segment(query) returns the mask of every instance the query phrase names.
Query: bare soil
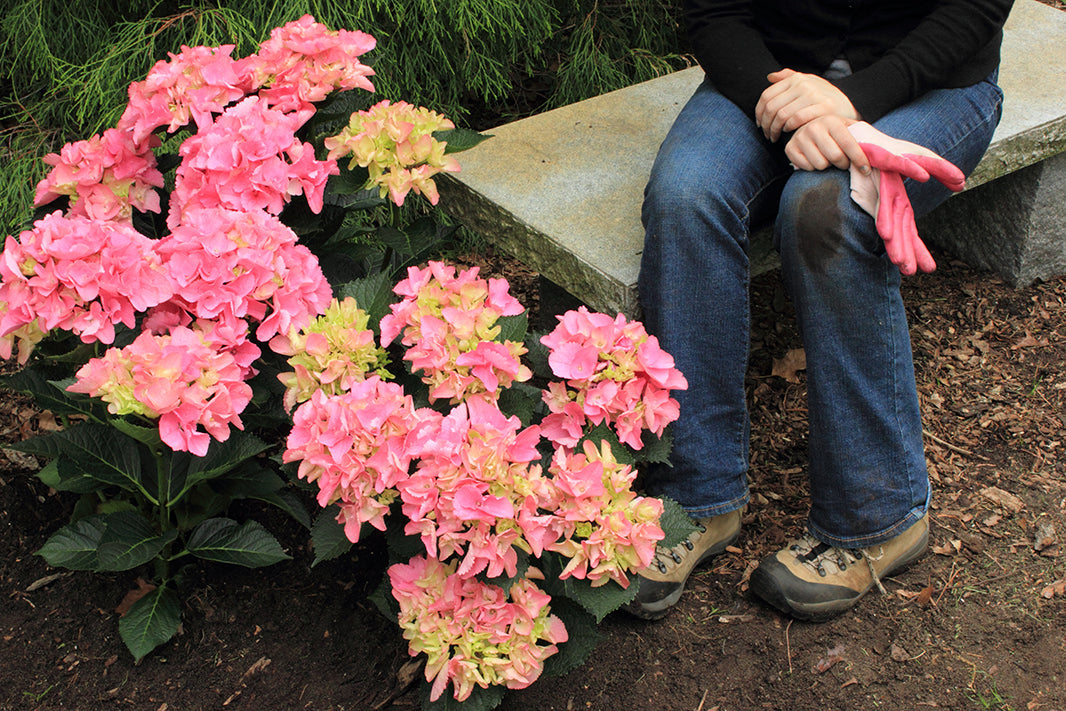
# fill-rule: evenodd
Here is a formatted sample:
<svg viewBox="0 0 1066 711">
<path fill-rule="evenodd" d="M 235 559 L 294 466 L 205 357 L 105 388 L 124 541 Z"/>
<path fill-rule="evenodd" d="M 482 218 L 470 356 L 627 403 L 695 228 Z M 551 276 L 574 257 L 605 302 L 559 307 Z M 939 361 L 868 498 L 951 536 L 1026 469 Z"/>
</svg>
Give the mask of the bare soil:
<svg viewBox="0 0 1066 711">
<path fill-rule="evenodd" d="M 800 343 L 776 273 L 761 276 L 753 285 L 754 344 L 748 383 L 753 424 L 752 486 L 754 495 L 741 539 L 711 566 L 694 575 L 676 610 L 654 624 L 616 612 L 602 624 L 603 640 L 584 667 L 506 696 L 504 711 L 595 709 L 734 711 L 749 709 L 1066 709 L 1066 454 L 1066 277 L 1016 290 L 941 255 L 938 272 L 907 279 L 905 289 L 927 432 L 927 459 L 935 484 L 931 554 L 886 582 L 887 594 L 871 593 L 854 611 L 821 625 L 793 622 L 755 600 L 745 588 L 755 562 L 801 531 L 806 511 L 805 378 L 795 358 Z M 135 574 L 100 575 L 52 570 L 34 552 L 68 517 L 74 500 L 50 491 L 34 478 L 38 462 L 4 449 L 0 462 L 0 709 L 277 709 L 354 710 L 419 708 L 417 661 L 412 663 L 398 629 L 367 600 L 385 568 L 380 542 L 372 538 L 345 557 L 313 567 L 306 531 L 284 518 L 252 507 L 238 514 L 257 516 L 281 538 L 294 560 L 258 571 L 206 566 L 191 577 L 180 635 L 136 665 L 118 637 L 116 607 L 135 583 Z M 55 424 L 48 414 L 9 394 L 0 392 L 0 441 L 14 441 Z M 535 306 L 540 298 L 537 276 L 507 260 L 484 255 L 471 259 L 512 281 L 519 296 Z"/>
</svg>

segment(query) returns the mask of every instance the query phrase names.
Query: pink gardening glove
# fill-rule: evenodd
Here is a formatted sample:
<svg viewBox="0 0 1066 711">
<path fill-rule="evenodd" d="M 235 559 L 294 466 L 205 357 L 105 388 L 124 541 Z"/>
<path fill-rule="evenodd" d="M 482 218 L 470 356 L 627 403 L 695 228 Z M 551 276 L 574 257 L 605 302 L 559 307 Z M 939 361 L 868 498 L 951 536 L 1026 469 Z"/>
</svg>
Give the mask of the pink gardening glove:
<svg viewBox="0 0 1066 711">
<path fill-rule="evenodd" d="M 858 122 L 849 126 L 849 130 L 859 143 L 874 170 L 866 176 L 853 166 L 850 171 L 852 199 L 876 220 L 877 229 L 885 244 L 888 257 L 906 275 L 914 274 L 918 269 L 929 273 L 936 268 L 935 261 L 918 235 L 910 202 L 903 185 L 903 178 L 908 177 L 921 182 L 934 178 L 956 193 L 964 188 L 965 176 L 957 167 L 928 149 L 917 144 L 893 138 L 879 131 L 866 122 Z"/>
</svg>

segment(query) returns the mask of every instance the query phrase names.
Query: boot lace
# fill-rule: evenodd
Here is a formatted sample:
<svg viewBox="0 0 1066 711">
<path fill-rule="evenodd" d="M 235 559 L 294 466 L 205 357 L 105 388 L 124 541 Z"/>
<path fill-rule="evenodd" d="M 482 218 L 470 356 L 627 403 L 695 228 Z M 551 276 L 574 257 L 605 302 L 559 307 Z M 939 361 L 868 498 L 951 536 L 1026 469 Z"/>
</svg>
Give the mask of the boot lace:
<svg viewBox="0 0 1066 711">
<path fill-rule="evenodd" d="M 670 548 L 657 547 L 654 563 L 660 573 L 665 574 L 673 567 L 681 564 L 684 559 L 685 555 L 693 551 L 697 540 L 708 529 L 701 523 L 696 523 L 697 530 L 680 543 Z"/>
<path fill-rule="evenodd" d="M 788 547 L 795 555 L 798 561 L 815 571 L 822 577 L 845 571 L 849 565 L 853 565 L 862 560 L 866 563 L 874 583 L 880 592 L 887 593 L 873 564 L 878 559 L 871 555 L 868 549 L 851 549 L 835 547 L 821 541 L 808 534 L 807 533 Z"/>
</svg>

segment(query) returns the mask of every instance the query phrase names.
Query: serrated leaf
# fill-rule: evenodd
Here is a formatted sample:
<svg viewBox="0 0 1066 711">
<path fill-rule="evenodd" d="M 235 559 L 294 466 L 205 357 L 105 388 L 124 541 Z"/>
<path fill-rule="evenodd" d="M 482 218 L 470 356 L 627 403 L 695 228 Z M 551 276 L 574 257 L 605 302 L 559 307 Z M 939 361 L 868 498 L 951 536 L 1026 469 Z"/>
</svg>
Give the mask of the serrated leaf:
<svg viewBox="0 0 1066 711">
<path fill-rule="evenodd" d="M 558 652 L 545 660 L 543 676 L 556 676 L 564 674 L 582 665 L 603 637 L 592 615 L 573 602 L 565 598 L 557 597 L 552 600 L 550 608 L 552 614 L 560 618 L 567 630 L 568 640 L 558 647 Z"/>
<path fill-rule="evenodd" d="M 660 526 L 666 536 L 658 545 L 665 548 L 671 548 L 679 544 L 696 530 L 696 526 L 689 514 L 675 501 L 667 497 L 658 497 L 662 500 L 664 509 L 660 521 Z"/>
<path fill-rule="evenodd" d="M 389 305 L 397 298 L 392 289 L 392 283 L 385 272 L 379 272 L 372 275 L 343 284 L 338 291 L 340 299 L 351 297 L 355 299 L 358 306 L 368 314 L 370 326 L 375 332 L 379 331 L 380 320 L 390 312 Z"/>
<path fill-rule="evenodd" d="M 522 343 L 526 338 L 528 326 L 528 311 L 523 311 L 522 313 L 510 316 L 501 316 L 497 321 L 501 328 L 500 335 L 494 340 L 501 342 L 511 341 L 517 343 Z"/>
<path fill-rule="evenodd" d="M 470 149 L 488 139 L 493 137 L 492 134 L 484 134 L 469 129 L 459 128 L 443 130 L 433 132 L 433 138 L 447 143 L 445 150 L 445 154 L 460 152 Z"/>
<path fill-rule="evenodd" d="M 158 646 L 170 640 L 177 632 L 180 622 L 180 608 L 176 593 L 166 586 L 161 586 L 141 597 L 119 621 L 119 629 L 121 637 L 136 661 L 139 661 Z"/>
<path fill-rule="evenodd" d="M 97 550 L 100 540 L 106 528 L 105 517 L 97 515 L 84 518 L 62 527 L 50 537 L 36 554 L 44 558 L 49 565 L 74 570 L 98 570 Z"/>
<path fill-rule="evenodd" d="M 421 705 L 422 711 L 490 711 L 498 706 L 503 700 L 506 690 L 503 686 L 495 685 L 485 688 L 475 685 L 468 698 L 461 702 L 454 699 L 452 683 L 448 685 L 436 701 L 430 701 L 431 683 L 423 681 L 421 689 Z"/>
<path fill-rule="evenodd" d="M 49 433 L 9 445 L 13 449 L 50 458 L 64 456 L 85 475 L 107 484 L 115 485 L 133 493 L 147 493 L 142 482 L 142 458 L 139 446 L 133 441 L 117 434 L 109 427 L 91 423 L 85 423 L 69 429 Z"/>
<path fill-rule="evenodd" d="M 344 554 L 350 550 L 353 544 L 344 534 L 344 527 L 336 521 L 338 506 L 332 505 L 320 513 L 311 527 L 311 541 L 315 556 L 312 567 L 323 561 L 332 559 Z"/>
<path fill-rule="evenodd" d="M 233 499 L 252 499 L 273 505 L 287 513 L 307 529 L 311 527 L 310 517 L 301 501 L 284 490 L 286 483 L 277 474 L 255 462 L 245 462 L 242 466 L 213 481 L 212 486 L 218 492 L 226 495 Z"/>
<path fill-rule="evenodd" d="M 538 582 L 539 587 L 552 596 L 553 600 L 569 599 L 591 614 L 597 623 L 614 611 L 631 601 L 636 596 L 636 586 L 633 580 L 634 576 L 630 575 L 630 585 L 625 589 L 613 580 L 594 588 L 589 581 L 575 578 L 571 576 L 564 579 L 559 578 L 568 562 L 567 558 L 555 552 L 546 552 L 541 557 L 539 565 L 546 579 Z"/>
<path fill-rule="evenodd" d="M 541 395 L 541 390 L 525 383 L 515 383 L 510 387 L 499 392 L 498 405 L 500 410 L 507 416 L 518 416 L 523 426 L 528 427 L 533 421 L 538 405 L 542 402 Z"/>
<path fill-rule="evenodd" d="M 636 462 L 647 464 L 658 464 L 669 465 L 669 456 L 672 450 L 673 442 L 671 431 L 668 427 L 660 437 L 647 430 L 642 433 L 642 440 L 643 448 L 632 453 Z"/>
<path fill-rule="evenodd" d="M 98 490 L 104 487 L 102 483 L 87 475 L 68 458 L 63 455 L 48 462 L 37 474 L 42 482 L 58 491 L 67 491 L 82 494 Z"/>
<path fill-rule="evenodd" d="M 274 536 L 256 521 L 248 521 L 241 525 L 229 518 L 211 518 L 202 522 L 193 529 L 186 546 L 189 553 L 202 559 L 254 568 L 270 565 L 291 558 L 284 551 Z"/>
<path fill-rule="evenodd" d="M 33 368 L 29 367 L 11 375 L 0 377 L 0 387 L 30 395 L 41 409 L 47 409 L 58 415 L 83 414 L 99 421 L 107 418 L 108 414 L 106 407 L 101 400 L 67 392 L 65 388 L 73 382 L 73 378 L 57 381 L 51 381 Z"/>
<path fill-rule="evenodd" d="M 112 418 L 108 423 L 119 431 L 135 440 L 144 444 L 154 451 L 163 446 L 158 427 L 147 427 L 135 424 L 120 418 Z"/>
<path fill-rule="evenodd" d="M 185 487 L 187 489 L 202 481 L 207 481 L 228 473 L 242 463 L 268 449 L 270 445 L 253 435 L 238 431 L 232 432 L 224 443 L 213 439 L 206 455 L 202 457 L 190 457 Z"/>
<path fill-rule="evenodd" d="M 590 614 L 592 615 L 597 623 L 601 622 L 606 616 L 633 600 L 636 593 L 636 585 L 630 584 L 626 589 L 613 580 L 594 588 L 588 580 L 575 578 L 571 576 L 564 581 L 566 596 L 577 603 Z"/>
<path fill-rule="evenodd" d="M 100 540 L 97 553 L 99 570 L 114 571 L 129 570 L 155 559 L 164 548 L 176 538 L 177 531 L 173 529 L 162 534 L 158 533 L 153 527 L 140 513 L 132 511 L 120 511 L 106 516 L 106 528 Z"/>
</svg>

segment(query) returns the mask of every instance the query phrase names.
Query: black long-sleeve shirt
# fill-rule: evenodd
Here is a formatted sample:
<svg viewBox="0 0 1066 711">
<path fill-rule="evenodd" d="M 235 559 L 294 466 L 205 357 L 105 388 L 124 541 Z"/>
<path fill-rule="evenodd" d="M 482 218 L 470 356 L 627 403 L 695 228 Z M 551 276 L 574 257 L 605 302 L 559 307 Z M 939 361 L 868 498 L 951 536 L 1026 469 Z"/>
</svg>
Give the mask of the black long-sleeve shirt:
<svg viewBox="0 0 1066 711">
<path fill-rule="evenodd" d="M 847 59 L 854 73 L 834 81 L 865 120 L 871 121 L 933 89 L 967 86 L 987 77 L 998 64 L 1003 26 L 1014 0 L 684 0 L 689 38 L 695 55 L 717 89 L 752 116 L 760 94 L 769 84 L 766 74 L 784 68 L 820 74 L 839 56 Z"/>
</svg>

